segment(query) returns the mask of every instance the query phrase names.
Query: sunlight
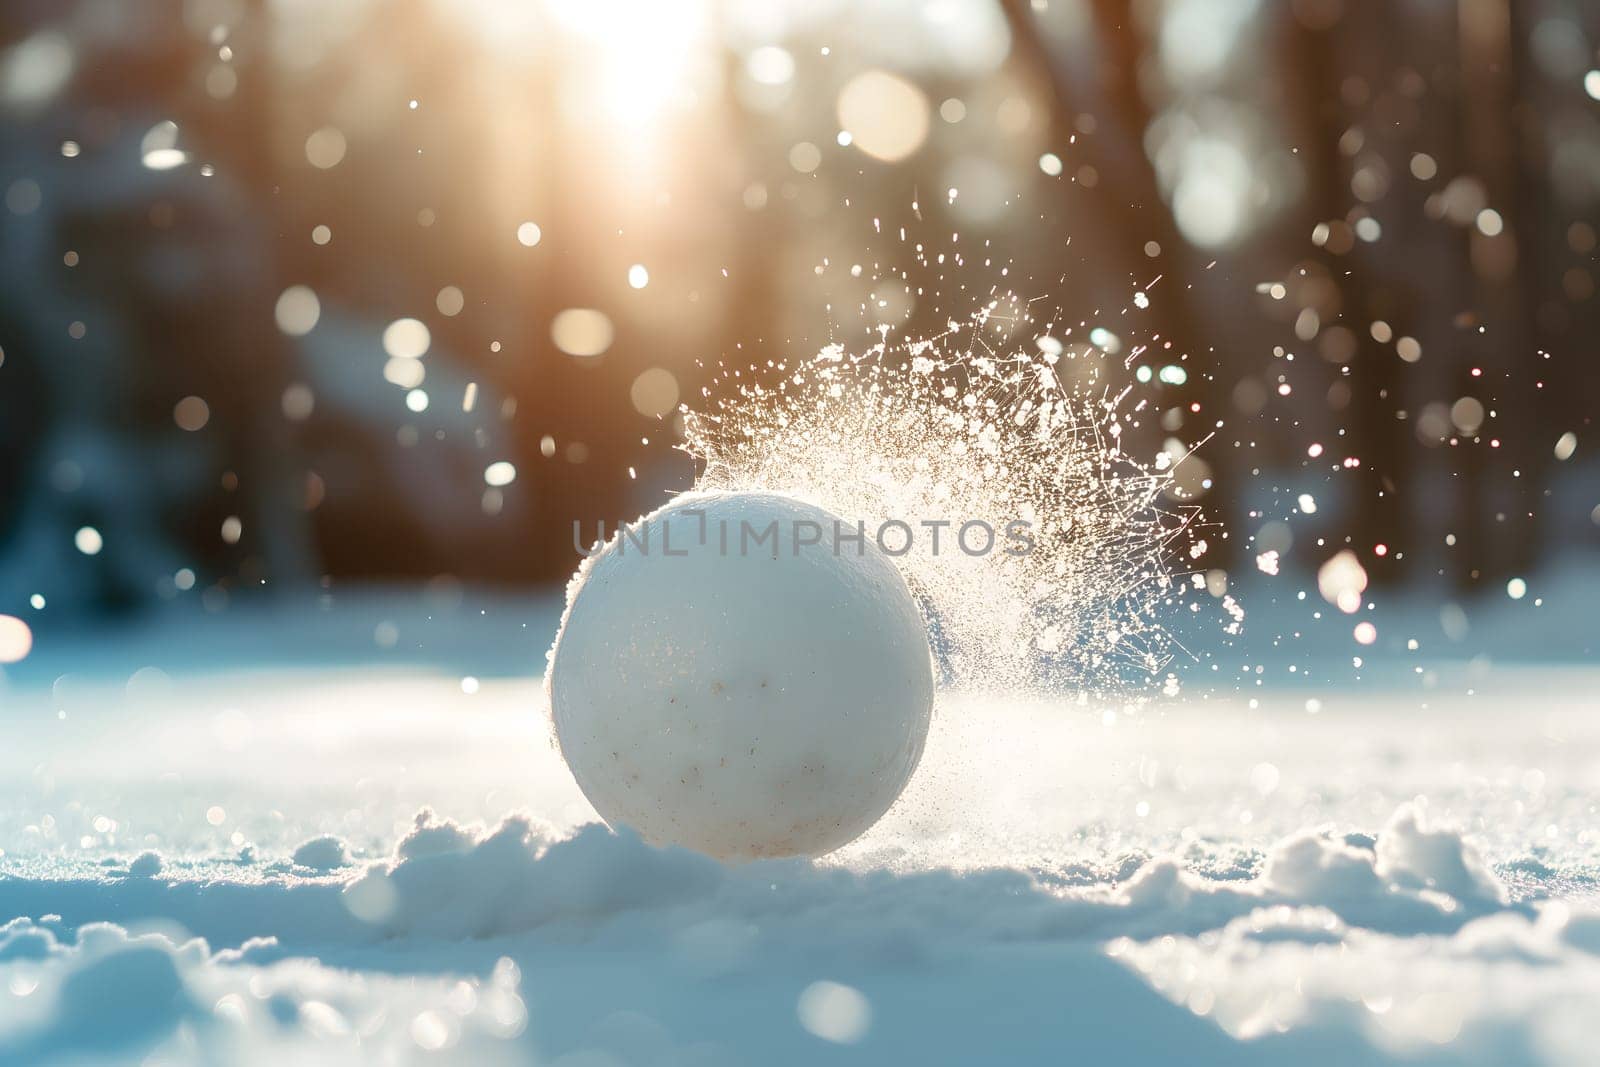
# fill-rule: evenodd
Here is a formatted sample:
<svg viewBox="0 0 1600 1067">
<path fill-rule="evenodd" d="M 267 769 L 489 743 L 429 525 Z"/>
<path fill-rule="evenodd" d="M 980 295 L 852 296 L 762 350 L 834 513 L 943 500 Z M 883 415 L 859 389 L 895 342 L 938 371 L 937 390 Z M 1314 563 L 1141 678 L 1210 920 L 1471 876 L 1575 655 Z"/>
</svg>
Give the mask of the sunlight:
<svg viewBox="0 0 1600 1067">
<path fill-rule="evenodd" d="M 690 0 L 669 4 L 639 0 L 548 0 L 548 10 L 555 23 L 580 42 L 581 60 L 570 69 L 575 78 L 570 85 L 587 109 L 592 106 L 602 117 L 620 126 L 639 127 L 654 119 L 673 104 L 694 95 L 694 78 L 707 36 L 709 14 L 704 0 Z"/>
</svg>

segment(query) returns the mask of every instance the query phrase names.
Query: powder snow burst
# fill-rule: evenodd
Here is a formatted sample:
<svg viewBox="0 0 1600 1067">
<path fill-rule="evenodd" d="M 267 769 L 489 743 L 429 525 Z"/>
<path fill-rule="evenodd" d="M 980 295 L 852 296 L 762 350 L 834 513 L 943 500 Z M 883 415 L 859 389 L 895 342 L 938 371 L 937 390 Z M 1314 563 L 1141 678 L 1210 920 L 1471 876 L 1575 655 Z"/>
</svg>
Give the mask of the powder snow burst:
<svg viewBox="0 0 1600 1067">
<path fill-rule="evenodd" d="M 922 603 L 948 682 L 979 688 L 1069 689 L 1137 698 L 1138 686 L 1165 674 L 1183 649 L 1163 622 L 1182 607 L 1194 589 L 1177 569 L 1192 562 L 1197 509 L 1173 501 L 1179 457 L 1162 452 L 1146 462 L 1124 444 L 1124 433 L 1146 416 L 1122 361 L 1054 319 L 1039 319 L 1030 301 L 1006 292 L 933 338 L 894 338 L 884 329 L 858 353 L 834 342 L 803 362 L 774 364 L 781 377 L 769 386 L 724 372 L 710 391 L 706 411 L 686 411 L 686 449 L 702 463 L 701 488 L 770 488 L 813 500 L 836 514 L 866 520 L 869 531 L 888 519 L 905 523 L 919 541 L 898 560 Z M 1027 523 L 1032 543 L 1026 552 L 966 553 L 953 544 L 961 524 L 977 520 L 998 531 L 1017 519 Z M 943 551 L 933 551 L 934 536 L 944 537 Z"/>
</svg>

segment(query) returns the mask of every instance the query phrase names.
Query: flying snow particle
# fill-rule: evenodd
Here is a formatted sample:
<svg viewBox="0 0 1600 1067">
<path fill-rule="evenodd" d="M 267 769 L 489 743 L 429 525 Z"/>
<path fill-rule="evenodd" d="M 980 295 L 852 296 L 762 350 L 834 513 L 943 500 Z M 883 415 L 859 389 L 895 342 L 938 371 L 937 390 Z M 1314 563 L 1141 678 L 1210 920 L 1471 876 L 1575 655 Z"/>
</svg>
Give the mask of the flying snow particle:
<svg viewBox="0 0 1600 1067">
<path fill-rule="evenodd" d="M 1089 333 L 1089 339 L 1091 343 L 1109 355 L 1115 355 L 1120 353 L 1123 347 L 1121 339 L 1114 333 L 1102 327 L 1093 327 Z"/>
<path fill-rule="evenodd" d="M 1175 652 L 1160 619 L 1192 594 L 1173 580 L 1169 569 L 1196 541 L 1190 513 L 1163 509 L 1176 472 L 1199 468 L 1181 442 L 1169 442 L 1165 460 L 1140 461 L 1120 446 L 1121 406 L 1104 402 L 1106 379 L 1123 373 L 1122 361 L 1086 345 L 1070 352 L 1048 319 L 1035 320 L 1029 301 L 1000 297 L 935 339 L 910 338 L 855 355 L 836 343 L 793 368 L 774 392 L 731 373 L 715 381 L 709 409 L 685 412 L 686 449 L 704 466 L 701 488 L 785 491 L 855 520 L 983 519 L 1000 532 L 1014 519 L 1025 523 L 1027 545 L 1001 541 L 1019 554 L 915 551 L 896 560 L 939 630 L 941 670 L 954 680 L 974 685 L 1063 687 L 1126 698 L 1129 688 L 1162 676 Z M 971 350 L 966 334 L 991 331 L 994 321 L 1036 324 L 1006 345 Z"/>
<path fill-rule="evenodd" d="M 1362 594 L 1368 585 L 1368 575 L 1354 553 L 1346 548 L 1327 560 L 1319 569 L 1317 577 L 1318 589 L 1326 601 L 1337 606 L 1343 613 L 1352 614 L 1359 610 Z"/>
<path fill-rule="evenodd" d="M 177 147 L 179 135 L 178 125 L 170 120 L 165 120 L 148 129 L 141 141 L 141 161 L 147 169 L 159 171 L 169 170 L 177 167 L 188 161 L 189 155 Z"/>
</svg>

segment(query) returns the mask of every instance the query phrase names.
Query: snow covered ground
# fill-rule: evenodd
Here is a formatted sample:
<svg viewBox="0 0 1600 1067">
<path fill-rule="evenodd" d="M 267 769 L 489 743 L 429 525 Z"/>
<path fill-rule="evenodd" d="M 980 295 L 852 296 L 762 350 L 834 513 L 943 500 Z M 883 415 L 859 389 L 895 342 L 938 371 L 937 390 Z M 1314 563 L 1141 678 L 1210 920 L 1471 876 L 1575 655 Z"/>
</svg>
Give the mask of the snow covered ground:
<svg viewBox="0 0 1600 1067">
<path fill-rule="evenodd" d="M 1140 714 L 1094 704 L 953 694 L 941 699 L 927 756 L 903 801 L 863 839 L 821 862 L 771 861 L 733 868 L 599 827 L 550 743 L 539 677 L 557 603 L 394 594 L 239 608 L 217 618 L 177 616 L 89 633 L 39 626 L 35 652 L 0 680 L 0 1063 L 188 1062 L 739 1063 L 1591 1063 L 1600 996 L 1600 826 L 1592 787 L 1600 770 L 1599 676 L 1577 599 L 1541 644 L 1533 601 L 1473 625 L 1477 645 L 1443 640 L 1437 606 L 1379 621 L 1380 643 L 1357 650 L 1336 615 L 1319 660 L 1287 646 L 1267 609 L 1256 650 L 1219 656 L 1220 677 Z M 1483 647 L 1521 649 L 1515 662 L 1484 658 Z M 1262 686 L 1226 674 L 1263 663 Z"/>
</svg>

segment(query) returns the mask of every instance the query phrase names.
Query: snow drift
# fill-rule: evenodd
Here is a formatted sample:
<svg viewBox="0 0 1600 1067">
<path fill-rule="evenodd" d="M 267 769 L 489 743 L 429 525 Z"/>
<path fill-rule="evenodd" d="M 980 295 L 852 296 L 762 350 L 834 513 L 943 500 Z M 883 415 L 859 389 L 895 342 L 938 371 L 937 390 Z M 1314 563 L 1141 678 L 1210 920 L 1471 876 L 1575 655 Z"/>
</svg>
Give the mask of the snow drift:
<svg viewBox="0 0 1600 1067">
<path fill-rule="evenodd" d="M 1261 1062 L 1311 1047 L 1377 1060 L 1410 1058 L 1470 1031 L 1476 1050 L 1459 1062 L 1495 1062 L 1490 1054 L 1579 1063 L 1581 1050 L 1568 1040 L 1600 1000 L 1600 915 L 1576 915 L 1564 904 L 1518 904 L 1460 834 L 1427 826 L 1422 809 L 1406 805 L 1374 837 L 1307 830 L 1279 842 L 1245 879 L 1208 879 L 1170 858 L 1151 859 L 1114 887 L 1062 888 L 1051 871 L 855 871 L 796 859 L 731 866 L 593 824 L 565 837 L 520 814 L 489 828 L 460 825 L 424 809 L 388 858 L 342 879 L 293 873 L 332 867 L 344 844 L 313 840 L 297 850 L 294 867 L 256 881 L 183 882 L 156 873 L 54 882 L 0 878 L 0 912 L 35 914 L 0 927 L 0 984 L 17 1010 L 0 1013 L 0 1057 L 12 1062 L 135 1057 L 155 1047 L 189 1060 L 324 1053 L 394 1059 L 448 1046 L 490 1063 L 530 1035 L 516 959 L 574 961 L 575 972 L 539 974 L 540 983 L 595 982 L 576 960 L 622 951 L 646 983 L 770 983 L 772 973 L 795 974 L 798 1019 L 813 1035 L 844 1034 L 868 1051 L 872 1029 L 891 1026 L 904 990 L 923 988 L 931 964 L 958 961 L 981 984 L 1029 959 L 1041 992 L 1070 988 L 1101 1021 L 1059 1036 L 1064 1048 L 1092 1048 L 1111 1018 L 1167 1035 L 1195 1019 L 1195 1062 Z M 861 986 L 812 981 L 818 968 L 856 977 Z M 934 1029 L 921 1037 L 932 1060 L 948 1059 Z M 924 988 L 930 998 L 971 998 L 974 989 Z M 1032 1018 L 1026 1042 L 1057 1032 Z M 818 1011 L 830 1004 L 848 1012 L 844 1024 Z M 1120 972 L 1144 981 L 1130 986 L 1108 977 Z"/>
</svg>

